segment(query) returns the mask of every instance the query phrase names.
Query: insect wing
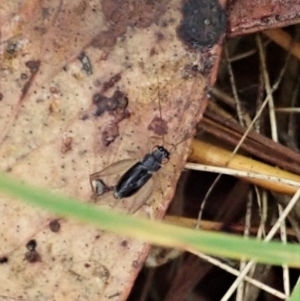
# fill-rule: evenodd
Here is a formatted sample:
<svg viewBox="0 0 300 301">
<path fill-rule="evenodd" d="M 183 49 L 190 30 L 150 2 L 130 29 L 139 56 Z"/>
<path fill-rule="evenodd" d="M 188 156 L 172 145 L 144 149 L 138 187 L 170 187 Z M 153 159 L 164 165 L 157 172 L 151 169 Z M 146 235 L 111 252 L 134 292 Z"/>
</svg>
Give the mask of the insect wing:
<svg viewBox="0 0 300 301">
<path fill-rule="evenodd" d="M 99 179 L 103 177 L 113 175 L 124 171 L 132 165 L 138 160 L 134 159 L 125 159 L 116 162 L 106 167 L 100 171 L 92 174 L 91 173 L 90 177 L 92 180 L 97 179 Z"/>
<path fill-rule="evenodd" d="M 93 192 L 97 195 L 101 195 L 102 193 L 99 193 L 99 191 L 102 187 L 103 193 L 107 190 L 106 189 L 106 182 L 102 180 L 104 179 L 102 178 L 110 176 L 123 172 L 127 169 L 137 161 L 136 159 L 126 159 L 119 161 L 112 164 L 98 172 L 94 173 L 90 175 L 90 184 Z"/>
<path fill-rule="evenodd" d="M 137 211 L 144 205 L 146 204 L 153 191 L 153 189 L 155 185 L 154 178 L 150 178 L 147 182 L 148 183 L 144 184 L 142 188 L 134 195 L 133 202 L 128 212 L 129 214 L 133 214 Z"/>
</svg>

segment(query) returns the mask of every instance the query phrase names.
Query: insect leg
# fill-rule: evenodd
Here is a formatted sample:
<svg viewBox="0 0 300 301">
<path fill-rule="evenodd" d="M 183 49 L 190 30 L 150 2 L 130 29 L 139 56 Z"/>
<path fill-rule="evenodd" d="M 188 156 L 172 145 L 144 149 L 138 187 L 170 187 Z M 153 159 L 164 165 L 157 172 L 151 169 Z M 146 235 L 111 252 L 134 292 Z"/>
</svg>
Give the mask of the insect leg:
<svg viewBox="0 0 300 301">
<path fill-rule="evenodd" d="M 158 186 L 157 189 L 158 187 L 163 197 L 163 191 L 161 183 L 161 177 L 160 173 L 157 173 L 155 176 L 157 177 L 155 178 L 159 180 L 156 180 L 156 186 Z"/>
<path fill-rule="evenodd" d="M 101 195 L 97 195 L 96 193 L 93 194 L 92 199 L 93 199 L 95 203 L 100 204 L 105 207 L 109 207 L 109 209 L 113 208 L 114 207 L 114 203 L 112 206 L 112 201 L 115 201 L 115 199 L 112 191 L 106 191 L 105 193 Z"/>
</svg>

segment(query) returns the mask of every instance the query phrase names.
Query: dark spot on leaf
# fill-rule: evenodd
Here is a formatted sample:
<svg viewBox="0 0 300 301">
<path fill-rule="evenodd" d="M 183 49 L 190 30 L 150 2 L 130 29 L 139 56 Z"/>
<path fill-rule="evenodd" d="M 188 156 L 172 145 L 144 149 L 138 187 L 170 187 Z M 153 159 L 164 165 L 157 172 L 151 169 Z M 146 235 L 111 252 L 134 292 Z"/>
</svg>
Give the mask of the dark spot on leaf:
<svg viewBox="0 0 300 301">
<path fill-rule="evenodd" d="M 29 262 L 31 263 L 35 263 L 41 261 L 41 258 L 38 252 L 36 251 L 30 251 L 25 253 L 25 257 L 24 259 Z"/>
<path fill-rule="evenodd" d="M 109 146 L 119 135 L 119 129 L 117 124 L 112 124 L 108 126 L 107 126 L 103 132 L 102 133 L 102 142 L 104 146 Z"/>
<path fill-rule="evenodd" d="M 221 6 L 217 0 L 186 0 L 183 2 L 182 13 L 183 18 L 177 30 L 177 33 L 179 37 L 183 42 L 189 46 L 197 49 L 214 45 L 220 40 L 220 37 L 224 35 L 226 31 L 227 20 L 226 16 L 226 12 Z"/>
<path fill-rule="evenodd" d="M 93 74 L 93 71 L 91 63 L 89 57 L 87 56 L 85 52 L 81 52 L 78 57 L 78 58 L 80 61 L 82 65 L 82 69 L 86 72 L 87 75 L 89 75 Z"/>
<path fill-rule="evenodd" d="M 115 111 L 119 109 L 122 111 L 122 110 L 126 109 L 126 108 L 128 104 L 128 99 L 126 95 L 122 92 L 118 90 L 116 90 L 112 97 L 107 97 L 99 93 L 94 94 L 92 102 L 96 105 L 96 111 L 94 114 L 95 116 L 99 116 L 103 114 L 106 111 L 110 112 Z"/>
<path fill-rule="evenodd" d="M 123 247 L 127 247 L 128 245 L 128 244 L 127 240 L 123 240 L 121 243 L 122 248 Z"/>
<path fill-rule="evenodd" d="M 138 261 L 134 261 L 133 260 L 132 265 L 134 268 L 139 268 L 140 265 Z"/>
<path fill-rule="evenodd" d="M 49 224 L 49 227 L 51 231 L 57 233 L 55 232 L 59 232 L 61 226 L 58 220 L 54 219 L 56 220 L 52 220 Z"/>
<path fill-rule="evenodd" d="M 113 76 L 107 81 L 103 83 L 102 93 L 107 91 L 109 89 L 113 87 L 116 83 L 120 81 L 121 77 L 120 73 L 117 74 Z"/>
<path fill-rule="evenodd" d="M 30 252 L 34 251 L 37 245 L 37 244 L 36 240 L 32 239 L 28 241 L 26 245 L 26 247 Z"/>
<path fill-rule="evenodd" d="M 148 126 L 148 130 L 153 131 L 156 135 L 161 136 L 166 135 L 168 132 L 168 127 L 167 122 L 163 119 L 159 117 L 154 117 L 150 124 Z"/>
<path fill-rule="evenodd" d="M 26 82 L 22 88 L 22 98 L 25 96 L 30 86 L 31 82 L 32 81 L 27 81 L 29 82 Z"/>
<path fill-rule="evenodd" d="M 7 54 L 13 55 L 16 52 L 18 47 L 17 48 L 17 43 L 12 41 L 9 41 L 5 50 Z"/>
<path fill-rule="evenodd" d="M 4 256 L 2 257 L 0 257 L 0 264 L 3 264 L 8 262 L 8 257 Z"/>
<path fill-rule="evenodd" d="M 267 24 L 271 21 L 271 17 L 269 16 L 265 16 L 261 18 L 261 22 Z"/>
<path fill-rule="evenodd" d="M 73 138 L 71 137 L 66 137 L 64 138 L 63 139 L 61 150 L 61 152 L 64 154 L 72 150 Z"/>
<path fill-rule="evenodd" d="M 25 64 L 28 69 L 29 67 L 30 72 L 33 74 L 37 73 L 38 70 L 40 66 L 40 61 L 36 60 L 29 60 L 31 61 L 27 61 Z"/>
<path fill-rule="evenodd" d="M 149 27 L 153 23 L 158 22 L 160 16 L 166 11 L 169 0 L 138 0 L 140 1 L 132 0 L 102 0 L 102 10 L 107 26 L 107 28 L 99 33 L 92 41 L 92 46 L 100 48 L 104 48 L 113 47 L 117 41 L 118 38 L 123 36 L 130 27 L 143 28 Z"/>
</svg>

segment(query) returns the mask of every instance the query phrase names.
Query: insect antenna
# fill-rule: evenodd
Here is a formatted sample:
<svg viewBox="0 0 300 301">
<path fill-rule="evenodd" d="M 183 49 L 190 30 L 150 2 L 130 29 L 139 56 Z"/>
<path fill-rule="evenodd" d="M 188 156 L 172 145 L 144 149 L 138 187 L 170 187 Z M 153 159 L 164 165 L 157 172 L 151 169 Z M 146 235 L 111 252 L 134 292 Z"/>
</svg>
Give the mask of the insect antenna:
<svg viewBox="0 0 300 301">
<path fill-rule="evenodd" d="M 160 121 L 161 123 L 163 119 L 162 118 L 162 110 L 160 98 L 161 94 L 160 92 L 160 88 L 158 76 L 156 73 L 157 87 L 157 91 L 158 101 L 159 115 Z M 162 136 L 162 145 L 165 145 L 164 134 Z"/>
<path fill-rule="evenodd" d="M 182 143 L 191 138 L 193 138 L 194 135 L 193 134 L 189 134 L 187 135 L 181 140 L 175 144 L 174 143 L 171 149 L 170 148 L 170 153 L 172 153 L 177 146 Z"/>
<path fill-rule="evenodd" d="M 159 117 L 161 121 L 163 120 L 162 115 L 161 97 L 161 93 L 159 81 L 158 76 L 156 73 L 157 87 L 157 91 L 158 103 L 159 113 Z M 178 145 L 191 138 L 195 135 L 193 134 L 186 134 L 183 139 L 178 142 L 179 143 L 173 144 L 173 145 L 170 151 L 171 154 L 173 151 Z M 164 147 L 165 143 L 165 136 L 163 133 L 162 138 L 162 144 Z"/>
</svg>

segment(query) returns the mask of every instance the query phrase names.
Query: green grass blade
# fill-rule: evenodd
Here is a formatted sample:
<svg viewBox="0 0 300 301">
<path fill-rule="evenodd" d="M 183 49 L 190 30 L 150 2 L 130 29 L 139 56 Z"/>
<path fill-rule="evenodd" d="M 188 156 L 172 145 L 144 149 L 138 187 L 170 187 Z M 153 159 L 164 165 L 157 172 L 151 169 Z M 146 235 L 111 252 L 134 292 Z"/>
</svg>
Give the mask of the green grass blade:
<svg viewBox="0 0 300 301">
<path fill-rule="evenodd" d="M 183 249 L 192 249 L 213 255 L 233 258 L 237 259 L 243 258 L 254 259 L 260 262 L 277 265 L 286 264 L 295 267 L 300 267 L 300 245 L 284 244 L 273 242 L 267 243 L 261 242 L 254 239 L 246 239 L 236 236 L 182 228 L 162 223 L 139 218 L 133 216 L 123 215 L 110 211 L 97 208 L 94 206 L 47 191 L 24 184 L 12 179 L 6 175 L 0 173 L 0 190 L 12 196 L 19 198 L 28 203 L 50 211 L 60 216 L 70 217 L 93 224 L 101 229 L 128 236 L 151 243 Z"/>
<path fill-rule="evenodd" d="M 288 301 L 299 301 L 300 299 L 300 276 L 299 278 L 290 297 L 289 297 Z"/>
</svg>

